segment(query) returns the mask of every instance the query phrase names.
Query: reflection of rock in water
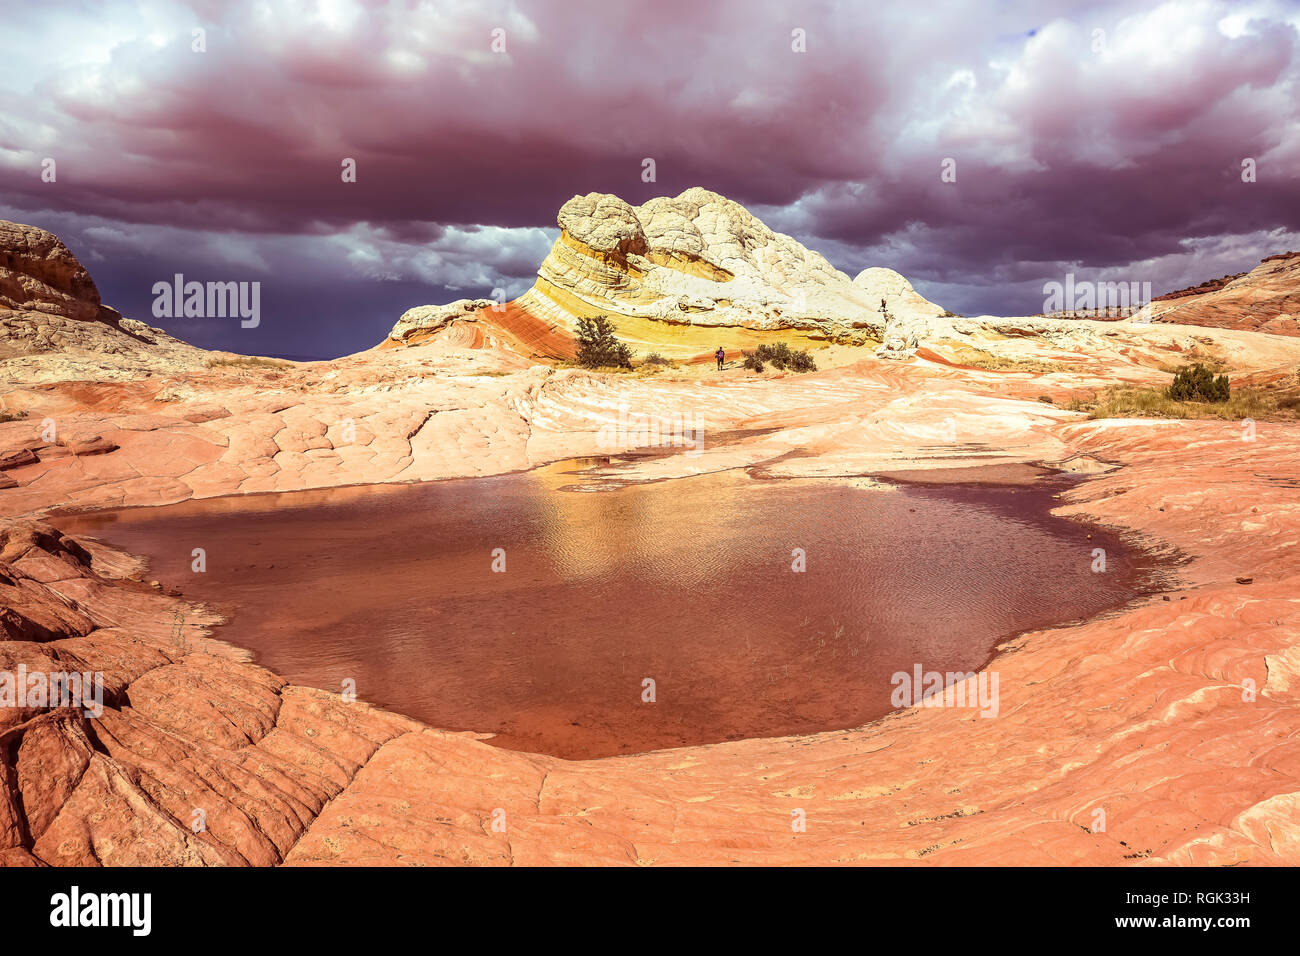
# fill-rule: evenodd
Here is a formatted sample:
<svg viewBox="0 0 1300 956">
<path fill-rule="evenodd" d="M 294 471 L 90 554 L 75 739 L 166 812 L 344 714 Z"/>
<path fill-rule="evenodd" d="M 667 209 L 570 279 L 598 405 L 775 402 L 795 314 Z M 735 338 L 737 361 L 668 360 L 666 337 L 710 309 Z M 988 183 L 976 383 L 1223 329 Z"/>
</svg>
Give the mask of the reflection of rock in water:
<svg viewBox="0 0 1300 956">
<path fill-rule="evenodd" d="M 1124 602 L 1132 594 L 1123 544 L 1049 515 L 1051 487 L 934 489 L 849 487 L 850 480 L 759 481 L 734 472 L 623 487 L 612 472 L 613 489 L 602 495 L 560 491 L 606 459 L 587 459 L 497 478 L 208 500 L 66 521 L 66 529 L 98 534 L 152 559 L 153 574 L 233 613 L 216 636 L 256 652 L 259 662 L 297 683 L 333 691 L 353 679 L 359 697 L 448 729 L 495 733 L 498 746 L 577 758 L 858 726 L 890 711 L 891 674 L 914 669 L 968 671 L 979 669 L 999 641 L 1017 631 L 1089 615 Z M 195 540 L 220 557 L 202 576 L 190 573 L 190 552 L 175 543 Z M 1018 558 L 1009 566 L 968 543 L 995 539 Z M 1107 548 L 1110 573 L 1100 579 L 1088 569 L 1093 545 Z M 651 708 L 640 699 L 643 679 L 656 680 L 658 701 Z M 492 553 L 500 547 L 508 556 L 495 574 Z M 796 574 L 791 548 L 807 553 Z"/>
</svg>

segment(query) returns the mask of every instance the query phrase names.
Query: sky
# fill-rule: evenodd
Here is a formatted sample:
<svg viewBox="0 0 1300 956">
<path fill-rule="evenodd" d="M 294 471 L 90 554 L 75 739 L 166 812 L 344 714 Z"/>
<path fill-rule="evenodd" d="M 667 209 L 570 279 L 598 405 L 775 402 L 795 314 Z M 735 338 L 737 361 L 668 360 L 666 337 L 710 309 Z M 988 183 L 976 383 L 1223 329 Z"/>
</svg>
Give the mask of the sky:
<svg viewBox="0 0 1300 956">
<path fill-rule="evenodd" d="M 522 294 L 558 233 L 555 212 L 572 195 L 611 191 L 634 205 L 699 184 L 744 204 L 774 229 L 794 236 L 851 276 L 872 265 L 898 269 L 929 299 L 960 314 L 1033 314 L 1043 309 L 1044 283 L 1076 279 L 1150 282 L 1156 294 L 1251 268 L 1265 255 L 1300 248 L 1300 0 L 1249 2 L 860 2 L 489 0 L 360 2 L 356 0 L 0 1 L 0 216 L 56 232 L 91 272 L 106 303 L 201 346 L 257 354 L 328 358 L 376 345 L 407 307 L 462 298 Z M 262 320 L 155 318 L 153 286 L 181 273 L 187 281 L 260 282 Z M 344 182 L 344 160 L 355 160 L 356 182 Z M 655 182 L 643 181 L 644 160 L 654 159 Z"/>
</svg>

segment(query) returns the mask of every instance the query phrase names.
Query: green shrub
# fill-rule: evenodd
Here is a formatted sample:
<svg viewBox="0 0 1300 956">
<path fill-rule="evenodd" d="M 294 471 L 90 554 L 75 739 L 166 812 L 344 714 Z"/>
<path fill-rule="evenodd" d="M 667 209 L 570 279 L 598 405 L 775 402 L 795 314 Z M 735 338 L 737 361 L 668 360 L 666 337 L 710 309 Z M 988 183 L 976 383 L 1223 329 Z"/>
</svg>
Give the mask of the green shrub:
<svg viewBox="0 0 1300 956">
<path fill-rule="evenodd" d="M 1228 376 L 1224 374 L 1216 377 L 1210 369 L 1199 363 L 1195 365 L 1185 366 L 1176 371 L 1173 382 L 1167 392 L 1168 397 L 1177 401 L 1196 401 L 1217 403 L 1226 402 L 1230 399 L 1230 388 Z"/>
<path fill-rule="evenodd" d="M 808 351 L 794 351 L 784 341 L 773 345 L 763 344 L 758 346 L 753 353 L 746 353 L 746 361 L 744 367 L 762 372 L 765 363 L 769 363 L 778 369 L 799 372 L 815 371 L 818 365 Z"/>
<path fill-rule="evenodd" d="M 577 334 L 579 346 L 576 358 L 578 364 L 587 368 L 611 367 L 616 368 L 631 368 L 632 350 L 615 337 L 615 328 L 606 315 L 600 315 L 592 318 L 579 318 L 577 322 Z"/>
</svg>

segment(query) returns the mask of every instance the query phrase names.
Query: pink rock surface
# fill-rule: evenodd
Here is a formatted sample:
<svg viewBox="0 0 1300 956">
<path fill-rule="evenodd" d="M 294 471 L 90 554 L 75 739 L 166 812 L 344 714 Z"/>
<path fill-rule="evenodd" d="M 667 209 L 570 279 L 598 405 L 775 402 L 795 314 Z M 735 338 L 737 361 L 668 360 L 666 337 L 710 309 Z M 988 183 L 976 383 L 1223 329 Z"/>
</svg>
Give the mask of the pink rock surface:
<svg viewBox="0 0 1300 956">
<path fill-rule="evenodd" d="M 166 364 L 166 375 L 126 375 L 136 357 L 100 358 L 98 378 L 70 374 L 66 356 L 33 357 L 0 398 L 27 418 L 0 423 L 0 456 L 35 452 L 4 472 L 16 485 L 0 490 L 0 669 L 102 671 L 104 714 L 41 705 L 0 709 L 0 863 L 69 865 L 682 863 L 1293 864 L 1300 862 L 1300 495 L 1300 423 L 1260 420 L 1249 442 L 1239 421 L 1092 420 L 1035 398 L 1080 396 L 1106 384 L 1166 381 L 1159 367 L 1202 345 L 1232 359 L 1236 382 L 1292 383 L 1300 341 L 1246 332 L 1083 323 L 1055 340 L 1029 333 L 998 341 L 1005 353 L 1050 365 L 1033 372 L 974 369 L 942 342 L 911 363 L 879 362 L 865 349 L 837 346 L 818 351 L 819 373 L 741 377 L 698 366 L 652 375 L 607 375 L 541 365 L 464 330 L 443 330 L 423 344 L 285 368 Z M 1062 499 L 1061 512 L 1108 523 L 1185 556 L 1177 590 L 1114 616 L 1017 637 L 990 666 L 1000 672 L 1001 715 L 988 721 L 968 710 L 914 707 L 853 731 L 720 744 L 584 762 L 514 752 L 286 682 L 209 635 L 215 614 L 143 585 L 141 562 L 92 540 L 70 540 L 39 519 L 61 510 L 151 505 L 197 497 L 496 474 L 573 456 L 617 454 L 603 435 L 625 412 L 701 415 L 707 426 L 701 455 L 651 455 L 605 471 L 611 481 L 659 480 L 745 467 L 773 477 L 833 482 L 884 474 L 1010 474 L 1042 462 L 1091 476 Z M 42 454 L 50 445 L 98 454 Z"/>
</svg>

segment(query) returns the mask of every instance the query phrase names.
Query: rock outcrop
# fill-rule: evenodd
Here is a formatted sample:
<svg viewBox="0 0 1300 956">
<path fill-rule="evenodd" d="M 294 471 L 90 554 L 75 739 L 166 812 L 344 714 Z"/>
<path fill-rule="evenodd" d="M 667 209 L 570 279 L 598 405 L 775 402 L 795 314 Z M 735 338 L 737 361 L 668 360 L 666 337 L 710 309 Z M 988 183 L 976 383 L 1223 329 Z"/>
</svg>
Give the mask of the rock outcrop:
<svg viewBox="0 0 1300 956">
<path fill-rule="evenodd" d="M 86 321 L 96 320 L 101 305 L 99 293 L 92 279 L 63 242 L 51 233 L 37 227 L 0 220 L 0 309 L 15 311 L 34 311 Z"/>
<path fill-rule="evenodd" d="M 56 354 L 59 359 L 43 371 L 56 377 L 103 377 L 106 365 L 118 365 L 117 374 L 125 377 L 144 371 L 176 370 L 201 363 L 204 353 L 156 328 L 124 316 L 101 303 L 99 293 L 90 275 L 61 240 L 44 229 L 0 220 L 0 379 L 12 362 L 34 354 Z M 29 383 L 37 377 L 29 372 L 22 377 Z"/>
<path fill-rule="evenodd" d="M 1152 310 L 1155 321 L 1233 329 L 1249 330 L 1300 337 L 1300 251 L 1267 257 L 1254 269 L 1247 273 L 1207 283 L 1203 292 L 1200 286 L 1153 299 Z"/>
<path fill-rule="evenodd" d="M 144 563 L 90 540 L 84 545 L 41 522 L 0 520 L 0 675 L 26 675 L 20 701 L 12 684 L 0 712 L 0 865 L 270 865 L 280 862 L 328 801 L 340 793 L 367 759 L 388 740 L 422 728 L 414 722 L 361 705 L 349 707 L 336 696 L 292 686 L 249 661 L 247 654 L 205 637 L 218 618 L 211 612 L 157 592 L 138 581 Z M 56 674 L 103 675 L 78 684 L 77 697 L 50 699 L 29 689 L 52 686 Z"/>
<path fill-rule="evenodd" d="M 872 267 L 862 271 L 853 280 L 854 285 L 863 290 L 871 301 L 885 300 L 888 311 L 905 320 L 937 318 L 947 314 L 943 309 L 921 296 L 904 276 L 888 268 Z"/>
<path fill-rule="evenodd" d="M 914 320 L 900 319 L 887 310 L 884 314 L 885 323 L 882 343 L 875 353 L 877 357 L 898 360 L 914 357 L 919 346 L 919 323 Z"/>
<path fill-rule="evenodd" d="M 445 350 L 474 349 L 503 350 L 523 357 L 572 358 L 575 348 L 573 337 L 565 330 L 535 316 L 515 303 L 501 303 L 488 299 L 461 299 L 445 305 L 426 305 L 407 309 L 378 348 L 383 349 L 435 345 Z"/>
<path fill-rule="evenodd" d="M 409 309 L 403 314 L 390 332 L 388 338 L 396 344 L 413 344 L 429 337 L 458 320 L 472 320 L 481 311 L 492 307 L 496 303 L 489 299 L 459 299 L 445 305 L 425 305 Z"/>
<path fill-rule="evenodd" d="M 562 233 L 539 269 L 536 284 L 517 301 L 521 307 L 569 328 L 577 317 L 606 314 L 615 319 L 710 327 L 737 327 L 756 330 L 802 329 L 827 337 L 857 329 L 882 329 L 875 286 L 863 287 L 791 237 L 773 231 L 740 204 L 698 186 L 673 197 L 657 197 L 636 208 L 613 195 L 594 193 L 570 199 L 556 217 Z"/>
<path fill-rule="evenodd" d="M 557 213 L 560 235 L 540 267 L 534 286 L 503 309 L 481 299 L 410 309 L 395 326 L 384 346 L 423 344 L 438 337 L 436 331 L 474 320 L 496 328 L 506 340 L 524 341 L 527 354 L 560 357 L 572 355 L 576 319 L 598 315 L 610 316 L 620 337 L 639 351 L 661 352 L 678 358 L 711 353 L 719 346 L 732 353 L 766 341 L 763 332 L 788 332 L 793 343 L 805 346 L 810 339 L 863 342 L 882 338 L 885 324 L 878 305 L 884 297 L 897 317 L 914 324 L 945 313 L 919 295 L 902 275 L 884 268 L 866 269 L 855 281 L 791 237 L 772 230 L 740 204 L 697 186 L 675 197 L 657 197 L 635 207 L 614 195 L 597 193 L 572 197 Z"/>
</svg>

